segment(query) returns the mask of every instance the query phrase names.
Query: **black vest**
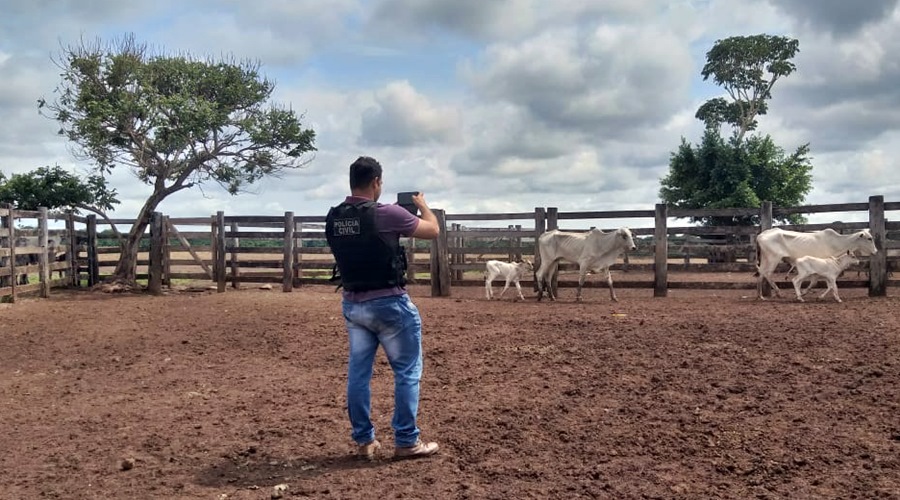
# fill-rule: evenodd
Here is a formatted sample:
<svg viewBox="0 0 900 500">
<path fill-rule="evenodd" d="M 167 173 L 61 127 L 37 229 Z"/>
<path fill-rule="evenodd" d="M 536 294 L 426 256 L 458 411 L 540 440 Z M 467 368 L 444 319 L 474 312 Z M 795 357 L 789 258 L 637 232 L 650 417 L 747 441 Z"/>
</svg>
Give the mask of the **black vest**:
<svg viewBox="0 0 900 500">
<path fill-rule="evenodd" d="M 353 204 L 345 202 L 329 210 L 326 220 L 326 238 L 336 262 L 332 282 L 339 278 L 343 287 L 348 291 L 357 292 L 404 286 L 407 263 L 404 247 L 400 245 L 398 236 L 388 239 L 382 237 L 375 224 L 375 216 L 377 204 L 372 200 Z"/>
</svg>

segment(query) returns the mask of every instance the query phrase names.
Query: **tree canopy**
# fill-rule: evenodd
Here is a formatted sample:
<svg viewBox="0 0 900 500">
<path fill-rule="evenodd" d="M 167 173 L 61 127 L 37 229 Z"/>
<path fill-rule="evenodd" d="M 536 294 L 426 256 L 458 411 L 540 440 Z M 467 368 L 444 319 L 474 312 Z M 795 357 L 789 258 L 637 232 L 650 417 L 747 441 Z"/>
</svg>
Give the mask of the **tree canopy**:
<svg viewBox="0 0 900 500">
<path fill-rule="evenodd" d="M 37 210 L 39 206 L 51 209 L 70 209 L 74 211 L 85 210 L 102 215 L 119 203 L 116 190 L 109 187 L 102 175 L 94 174 L 83 178 L 71 173 L 57 165 L 41 167 L 27 173 L 15 174 L 8 178 L 0 171 L 0 203 L 10 203 L 16 208 L 24 210 Z"/>
<path fill-rule="evenodd" d="M 150 185 L 154 189 L 137 215 L 137 222 L 128 234 L 125 251 L 113 278 L 134 281 L 138 241 L 148 225 L 151 214 L 162 200 L 175 193 L 208 182 L 218 183 L 232 194 L 265 177 L 278 175 L 286 169 L 301 167 L 308 162 L 307 153 L 314 151 L 315 131 L 301 127 L 300 117 L 292 109 L 269 103 L 276 84 L 260 74 L 258 63 L 223 60 L 200 60 L 187 55 L 154 54 L 130 35 L 109 44 L 83 42 L 63 49 L 56 61 L 62 73 L 54 101 L 38 100 L 39 110 L 60 124 L 59 133 L 69 139 L 76 157 L 91 161 L 102 174 L 120 167 L 130 168 L 140 182 Z"/>
<path fill-rule="evenodd" d="M 767 102 L 772 96 L 772 88 L 778 79 L 789 75 L 797 69 L 791 60 L 799 50 L 799 41 L 788 37 L 761 34 L 753 36 L 737 36 L 718 40 L 706 55 L 707 61 L 701 72 L 704 81 L 710 78 L 727 92 L 731 101 L 721 97 L 710 99 L 699 108 L 695 116 L 706 124 L 707 128 L 718 128 L 723 124 L 728 124 L 736 128 L 739 141 L 749 131 L 754 131 L 758 127 L 757 116 L 767 114 Z"/>
<path fill-rule="evenodd" d="M 716 129 L 707 129 L 700 143 L 695 146 L 683 139 L 678 151 L 671 155 L 669 174 L 661 182 L 660 197 L 668 203 L 678 208 L 714 208 L 759 207 L 764 200 L 770 201 L 779 206 L 795 206 L 801 203 L 811 188 L 811 164 L 808 145 L 804 145 L 792 154 L 786 155 L 783 149 L 774 144 L 770 136 L 752 136 L 741 142 L 733 135 L 727 142 Z M 708 217 L 692 218 L 692 222 L 698 222 L 704 225 L 750 225 L 759 223 L 758 216 L 748 217 Z M 800 223 L 803 218 L 797 214 L 777 219 L 783 222 Z"/>
</svg>

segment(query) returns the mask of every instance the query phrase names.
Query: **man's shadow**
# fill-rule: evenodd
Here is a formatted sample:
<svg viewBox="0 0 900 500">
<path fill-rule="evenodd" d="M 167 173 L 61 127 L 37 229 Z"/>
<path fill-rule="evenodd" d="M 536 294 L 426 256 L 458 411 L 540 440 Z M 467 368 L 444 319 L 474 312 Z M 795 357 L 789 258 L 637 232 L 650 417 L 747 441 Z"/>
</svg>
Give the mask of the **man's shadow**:
<svg viewBox="0 0 900 500">
<path fill-rule="evenodd" d="M 382 457 L 371 460 L 360 459 L 354 454 L 312 456 L 287 458 L 270 456 L 256 452 L 254 448 L 225 457 L 218 462 L 199 471 L 196 476 L 196 483 L 203 486 L 216 487 L 234 487 L 241 488 L 253 486 L 268 487 L 288 482 L 313 478 L 327 472 L 383 467 L 394 462 L 390 457 Z"/>
</svg>

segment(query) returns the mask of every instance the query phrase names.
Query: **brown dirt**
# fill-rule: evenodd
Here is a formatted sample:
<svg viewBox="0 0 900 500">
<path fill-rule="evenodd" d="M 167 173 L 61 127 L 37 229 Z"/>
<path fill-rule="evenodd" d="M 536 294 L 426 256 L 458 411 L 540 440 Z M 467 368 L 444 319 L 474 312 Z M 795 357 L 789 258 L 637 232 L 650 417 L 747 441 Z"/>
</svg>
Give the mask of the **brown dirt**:
<svg viewBox="0 0 900 500">
<path fill-rule="evenodd" d="M 863 289 L 842 289 L 845 303 L 744 300 L 749 291 L 672 291 L 668 298 L 652 298 L 649 290 L 617 290 L 621 303 L 610 303 L 605 288 L 586 289 L 584 304 L 573 303 L 574 289 L 562 289 L 559 303 L 523 302 L 485 302 L 482 288 L 454 289 L 453 298 L 431 299 L 425 286 L 414 286 L 411 292 L 423 315 L 425 359 L 420 420 L 424 438 L 440 441 L 440 455 L 427 460 L 359 462 L 347 456 L 351 448 L 344 406 L 345 337 L 337 295 L 324 285 L 287 293 L 251 289 L 224 293 L 175 294 L 159 297 L 78 292 L 57 293 L 50 299 L 0 305 L 0 498 L 270 498 L 274 485 L 287 484 L 286 498 L 693 498 L 900 498 L 900 297 L 867 298 Z M 386 451 L 391 451 L 392 378 L 383 354 L 379 353 L 373 387 L 373 415 Z"/>
</svg>

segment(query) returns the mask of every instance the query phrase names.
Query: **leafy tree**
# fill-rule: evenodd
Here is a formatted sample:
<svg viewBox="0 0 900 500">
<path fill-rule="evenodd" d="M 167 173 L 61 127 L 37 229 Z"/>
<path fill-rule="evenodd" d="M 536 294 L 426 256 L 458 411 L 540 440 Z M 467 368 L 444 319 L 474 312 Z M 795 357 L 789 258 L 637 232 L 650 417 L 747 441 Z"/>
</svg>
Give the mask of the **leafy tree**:
<svg viewBox="0 0 900 500">
<path fill-rule="evenodd" d="M 134 281 L 139 241 L 159 203 L 172 194 L 209 182 L 216 182 L 233 195 L 256 181 L 308 163 L 305 154 L 314 150 L 314 131 L 301 127 L 300 118 L 292 109 L 267 104 L 276 85 L 260 75 L 258 63 L 198 60 L 188 55 L 154 54 L 130 35 L 109 44 L 83 42 L 62 49 L 57 62 L 62 76 L 55 101 L 39 100 L 38 107 L 45 115 L 58 121 L 61 126 L 59 133 L 70 140 L 77 157 L 93 161 L 99 174 L 106 174 L 118 167 L 130 168 L 139 181 L 154 188 L 138 213 L 136 222 L 125 238 L 124 251 L 113 274 L 112 280 Z"/>
<path fill-rule="evenodd" d="M 694 147 L 683 138 L 679 150 L 671 155 L 669 173 L 661 181 L 660 198 L 676 208 L 712 208 L 759 207 L 764 199 L 778 206 L 795 206 L 801 203 L 812 187 L 809 143 L 802 145 L 792 154 L 786 155 L 783 149 L 777 146 L 769 135 L 745 135 L 757 128 L 757 117 L 766 113 L 773 86 L 778 79 L 794 72 L 796 68 L 791 60 L 800 48 L 797 40 L 778 36 L 758 35 L 718 40 L 707 54 L 707 62 L 702 71 L 704 81 L 710 77 L 727 91 L 731 101 L 721 98 L 710 99 L 697 110 L 696 117 L 707 125 L 701 143 Z M 690 220 L 707 225 L 742 225 L 759 224 L 758 216 L 748 217 L 698 217 Z M 734 128 L 728 141 L 722 137 L 720 129 L 724 123 Z M 779 219 L 783 222 L 801 223 L 804 217 L 796 215 Z"/>
<path fill-rule="evenodd" d="M 712 77 L 714 82 L 725 89 L 731 99 L 731 102 L 721 97 L 710 99 L 699 108 L 695 116 L 706 124 L 707 128 L 719 128 L 723 123 L 731 125 L 737 129 L 738 142 L 749 132 L 757 128 L 757 116 L 767 114 L 767 102 L 772 96 L 771 91 L 777 80 L 794 72 L 797 68 L 791 60 L 799 50 L 799 41 L 788 37 L 761 34 L 753 36 L 739 36 L 718 40 L 706 55 L 707 61 L 701 72 L 704 81 Z"/>
<path fill-rule="evenodd" d="M 717 129 L 707 129 L 700 144 L 693 146 L 683 138 L 678 151 L 671 156 L 669 174 L 662 180 L 660 194 L 662 199 L 677 208 L 712 208 L 759 207 L 764 199 L 780 206 L 795 206 L 801 203 L 811 188 L 811 166 L 808 145 L 801 146 L 794 154 L 786 155 L 783 149 L 775 145 L 770 136 L 752 136 L 742 142 L 734 135 L 726 142 Z M 745 217 L 695 217 L 690 220 L 708 226 L 733 225 L 753 225 L 759 223 L 759 216 Z M 803 223 L 803 217 L 798 214 L 775 219 L 782 222 Z"/>
<path fill-rule="evenodd" d="M 51 210 L 58 209 L 69 209 L 74 211 L 85 210 L 99 215 L 109 222 L 106 212 L 119 203 L 116 190 L 109 187 L 102 176 L 95 174 L 82 178 L 57 165 L 37 168 L 33 171 L 21 174 L 14 174 L 8 179 L 0 172 L 0 203 L 10 203 L 16 208 L 24 210 L 36 210 L 40 207 L 46 207 Z"/>
</svg>

